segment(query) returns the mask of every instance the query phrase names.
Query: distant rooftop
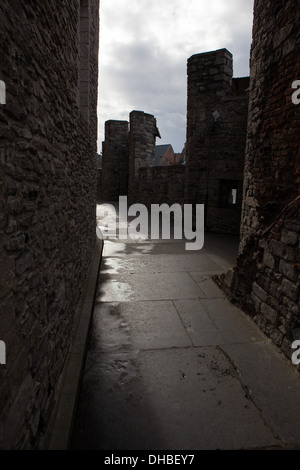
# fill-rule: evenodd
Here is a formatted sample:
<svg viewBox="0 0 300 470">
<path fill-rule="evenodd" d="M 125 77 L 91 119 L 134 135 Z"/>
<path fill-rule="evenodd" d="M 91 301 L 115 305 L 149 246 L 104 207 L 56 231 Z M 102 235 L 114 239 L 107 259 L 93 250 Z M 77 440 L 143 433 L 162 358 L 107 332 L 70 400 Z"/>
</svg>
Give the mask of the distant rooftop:
<svg viewBox="0 0 300 470">
<path fill-rule="evenodd" d="M 172 147 L 171 144 L 166 144 L 164 145 L 160 145 L 156 146 L 155 153 L 155 166 L 160 166 L 160 158 L 166 155 L 170 147 Z"/>
</svg>

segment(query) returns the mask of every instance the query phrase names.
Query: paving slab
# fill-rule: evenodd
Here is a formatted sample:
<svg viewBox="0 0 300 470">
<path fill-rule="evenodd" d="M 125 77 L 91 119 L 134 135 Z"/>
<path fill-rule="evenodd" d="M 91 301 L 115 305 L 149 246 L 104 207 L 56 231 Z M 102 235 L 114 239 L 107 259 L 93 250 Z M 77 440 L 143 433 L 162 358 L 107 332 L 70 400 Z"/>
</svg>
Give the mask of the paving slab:
<svg viewBox="0 0 300 470">
<path fill-rule="evenodd" d="M 300 447 L 300 415 L 299 411 L 300 389 L 300 377 L 298 372 L 294 370 L 283 355 L 277 351 L 273 344 L 266 342 L 266 343 L 235 345 L 228 345 L 221 348 L 226 352 L 237 369 L 243 384 L 246 385 L 252 398 L 265 420 L 279 437 L 282 445 L 296 446 Z"/>
<path fill-rule="evenodd" d="M 160 272 L 168 273 L 177 272 L 191 272 L 196 271 L 201 273 L 203 272 L 212 274 L 211 275 L 223 272 L 221 266 L 212 261 L 208 255 L 200 253 L 194 254 L 162 254 L 158 255 L 153 253 L 151 255 L 139 253 L 139 256 L 128 256 L 121 259 L 114 257 L 104 259 L 102 269 L 102 273 L 117 274 L 115 273 L 123 274 L 121 273 Z"/>
<path fill-rule="evenodd" d="M 142 302 L 124 302 L 100 303 L 95 306 L 93 320 L 93 334 L 91 338 L 90 350 L 101 349 L 99 350 L 132 349 L 136 350 L 145 349 L 162 349 L 186 347 L 190 347 L 192 344 L 191 340 L 172 301 L 144 301 Z"/>
<path fill-rule="evenodd" d="M 205 310 L 220 334 L 224 339 L 226 344 L 237 343 L 257 342 L 262 341 L 262 342 L 266 341 L 266 337 L 250 318 L 234 305 L 226 298 L 216 298 L 214 299 L 203 299 L 199 300 L 201 307 Z"/>
<path fill-rule="evenodd" d="M 105 240 L 101 269 L 94 307 L 85 366 L 71 446 L 75 450 L 170 450 L 300 448 L 300 388 L 299 375 L 283 357 L 249 317 L 229 301 L 213 281 L 211 275 L 234 268 L 238 249 L 238 239 L 209 233 L 205 235 L 204 248 L 197 252 L 186 252 L 184 241 L 146 240 L 138 244 L 132 240 Z"/>
<path fill-rule="evenodd" d="M 108 354 L 90 352 L 87 359 L 85 381 L 82 393 L 82 404 L 79 416 L 80 427 L 73 443 L 76 449 L 117 450 L 154 450 L 237 449 L 276 445 L 276 440 L 261 418 L 256 408 L 243 391 L 233 369 L 218 350 L 211 348 L 189 348 L 137 352 Z"/>
<path fill-rule="evenodd" d="M 215 325 L 210 318 L 198 299 L 187 299 L 185 300 L 178 300 L 174 302 L 178 312 L 194 346 L 204 346 L 225 344 L 225 341 Z"/>
<path fill-rule="evenodd" d="M 200 288 L 203 293 L 202 298 L 210 299 L 219 298 L 224 298 L 226 297 L 224 293 L 216 284 L 211 277 L 211 276 L 204 275 L 203 272 L 198 273 L 190 272 L 191 276 L 195 281 Z"/>
<path fill-rule="evenodd" d="M 139 273 L 116 275 L 110 276 L 106 274 L 100 274 L 100 281 L 97 296 L 97 302 L 125 301 L 144 300 L 163 300 L 189 298 L 198 298 L 202 294 L 200 289 L 190 275 L 186 272 L 174 272 L 170 273 L 152 272 L 143 272 Z"/>
<path fill-rule="evenodd" d="M 139 242 L 129 239 L 121 240 L 117 238 L 113 239 L 106 239 L 104 246 L 104 256 L 115 256 L 119 257 L 126 256 L 138 256 L 141 254 L 186 254 L 196 256 L 200 254 L 205 254 L 210 256 L 211 261 L 215 258 L 218 265 L 220 264 L 232 267 L 236 260 L 238 249 L 238 240 L 234 237 L 230 237 L 218 234 L 213 234 L 209 233 L 205 235 L 205 240 L 203 249 L 187 252 L 185 248 L 185 240 L 151 240 L 151 239 Z"/>
</svg>

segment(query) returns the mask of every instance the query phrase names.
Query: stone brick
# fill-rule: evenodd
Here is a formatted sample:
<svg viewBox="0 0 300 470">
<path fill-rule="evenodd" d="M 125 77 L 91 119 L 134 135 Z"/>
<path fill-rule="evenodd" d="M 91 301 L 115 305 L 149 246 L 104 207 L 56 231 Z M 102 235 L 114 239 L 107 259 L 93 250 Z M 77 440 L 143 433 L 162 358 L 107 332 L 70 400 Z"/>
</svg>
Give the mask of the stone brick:
<svg viewBox="0 0 300 470">
<path fill-rule="evenodd" d="M 275 325 L 277 320 L 278 316 L 277 312 L 272 308 L 267 305 L 266 303 L 262 303 L 260 309 L 261 309 L 261 313 L 268 321 L 274 325 Z"/>
<path fill-rule="evenodd" d="M 287 307 L 289 313 L 294 316 L 297 317 L 299 316 L 299 308 L 298 304 L 296 304 L 291 300 L 287 296 L 283 295 L 282 300 L 282 304 Z"/>
<path fill-rule="evenodd" d="M 294 246 L 298 244 L 299 237 L 298 233 L 294 232 L 295 231 L 290 231 L 283 229 L 281 237 L 281 242 L 286 245 L 290 245 Z"/>
<path fill-rule="evenodd" d="M 290 220 L 286 220 L 284 224 L 286 230 L 291 231 L 298 233 L 300 232 L 300 222 L 298 220 L 292 219 Z"/>
<path fill-rule="evenodd" d="M 251 294 L 251 298 L 253 302 L 255 310 L 256 311 L 260 311 L 260 308 L 262 300 L 253 292 Z"/>
<path fill-rule="evenodd" d="M 26 250 L 16 259 L 15 264 L 16 274 L 17 276 L 21 276 L 25 271 L 33 267 L 32 264 L 32 255 L 30 251 Z"/>
<path fill-rule="evenodd" d="M 284 279 L 282 282 L 281 289 L 282 293 L 283 291 L 287 297 L 293 301 L 296 303 L 299 297 L 299 283 L 298 285 L 292 282 L 287 279 Z"/>
<path fill-rule="evenodd" d="M 279 269 L 280 272 L 285 275 L 288 279 L 292 281 L 296 281 L 298 276 L 297 277 L 297 272 L 294 266 L 294 264 L 285 262 L 284 260 L 280 260 Z"/>
<path fill-rule="evenodd" d="M 275 260 L 273 256 L 266 250 L 265 250 L 263 259 L 263 263 L 270 268 L 273 269 L 275 265 Z"/>
<path fill-rule="evenodd" d="M 275 256 L 277 256 L 287 261 L 294 261 L 295 253 L 294 249 L 288 246 L 287 246 L 283 243 L 276 240 L 271 240 L 270 244 L 269 245 L 270 252 Z"/>
<path fill-rule="evenodd" d="M 277 346 L 280 347 L 282 344 L 283 338 L 283 334 L 278 329 L 274 328 L 270 333 L 269 335 L 270 337 Z"/>
<path fill-rule="evenodd" d="M 255 282 L 254 281 L 252 288 L 255 295 L 260 298 L 261 301 L 266 302 L 268 297 L 268 295 L 266 291 L 262 288 Z"/>
<path fill-rule="evenodd" d="M 300 327 L 293 329 L 292 333 L 293 341 L 298 340 L 300 340 Z"/>
</svg>

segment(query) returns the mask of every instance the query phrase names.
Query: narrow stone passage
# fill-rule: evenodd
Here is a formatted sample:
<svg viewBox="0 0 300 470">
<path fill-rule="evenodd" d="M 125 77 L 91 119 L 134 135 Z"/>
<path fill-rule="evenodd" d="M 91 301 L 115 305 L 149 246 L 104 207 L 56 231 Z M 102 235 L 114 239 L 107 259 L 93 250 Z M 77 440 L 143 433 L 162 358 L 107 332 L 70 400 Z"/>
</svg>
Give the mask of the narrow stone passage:
<svg viewBox="0 0 300 470">
<path fill-rule="evenodd" d="M 105 240 L 103 257 L 83 380 L 71 448 L 101 450 L 166 450 L 245 449 L 277 447 L 296 447 L 300 444 L 299 411 L 300 379 L 288 362 L 244 313 L 229 302 L 211 279 L 212 274 L 221 273 L 234 266 L 237 253 L 238 240 L 227 236 L 207 233 L 203 250 L 195 252 L 187 252 L 183 241 L 150 240 L 137 243 L 131 240 L 124 242 Z"/>
</svg>

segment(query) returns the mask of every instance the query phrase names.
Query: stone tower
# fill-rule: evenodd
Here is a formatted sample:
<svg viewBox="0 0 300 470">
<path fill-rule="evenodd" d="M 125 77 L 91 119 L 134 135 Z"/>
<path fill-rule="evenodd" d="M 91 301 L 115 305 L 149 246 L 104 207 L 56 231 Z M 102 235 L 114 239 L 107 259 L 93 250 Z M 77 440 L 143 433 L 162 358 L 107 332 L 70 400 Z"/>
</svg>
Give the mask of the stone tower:
<svg viewBox="0 0 300 470">
<path fill-rule="evenodd" d="M 129 125 L 128 121 L 108 120 L 105 124 L 105 141 L 103 144 L 103 164 L 102 170 L 103 180 L 102 178 L 103 195 L 104 199 L 111 201 L 118 200 L 120 195 L 127 195 L 128 191 L 129 153 Z"/>
<path fill-rule="evenodd" d="M 130 122 L 129 145 L 130 150 L 129 159 L 129 189 L 128 194 L 130 203 L 135 202 L 140 202 L 135 200 L 138 189 L 138 174 L 140 168 L 151 167 L 155 166 L 155 151 L 156 137 L 161 137 L 157 125 L 156 120 L 154 116 L 143 112 L 134 110 L 130 114 Z"/>
<path fill-rule="evenodd" d="M 225 232 L 239 232 L 242 197 L 242 187 L 245 150 L 248 98 L 247 90 L 250 78 L 233 79 L 233 63 L 232 54 L 225 49 L 215 51 L 193 55 L 188 61 L 187 71 L 188 80 L 187 125 L 185 198 L 188 203 L 200 203 L 205 204 L 206 214 L 206 227 L 210 229 Z"/>
</svg>

